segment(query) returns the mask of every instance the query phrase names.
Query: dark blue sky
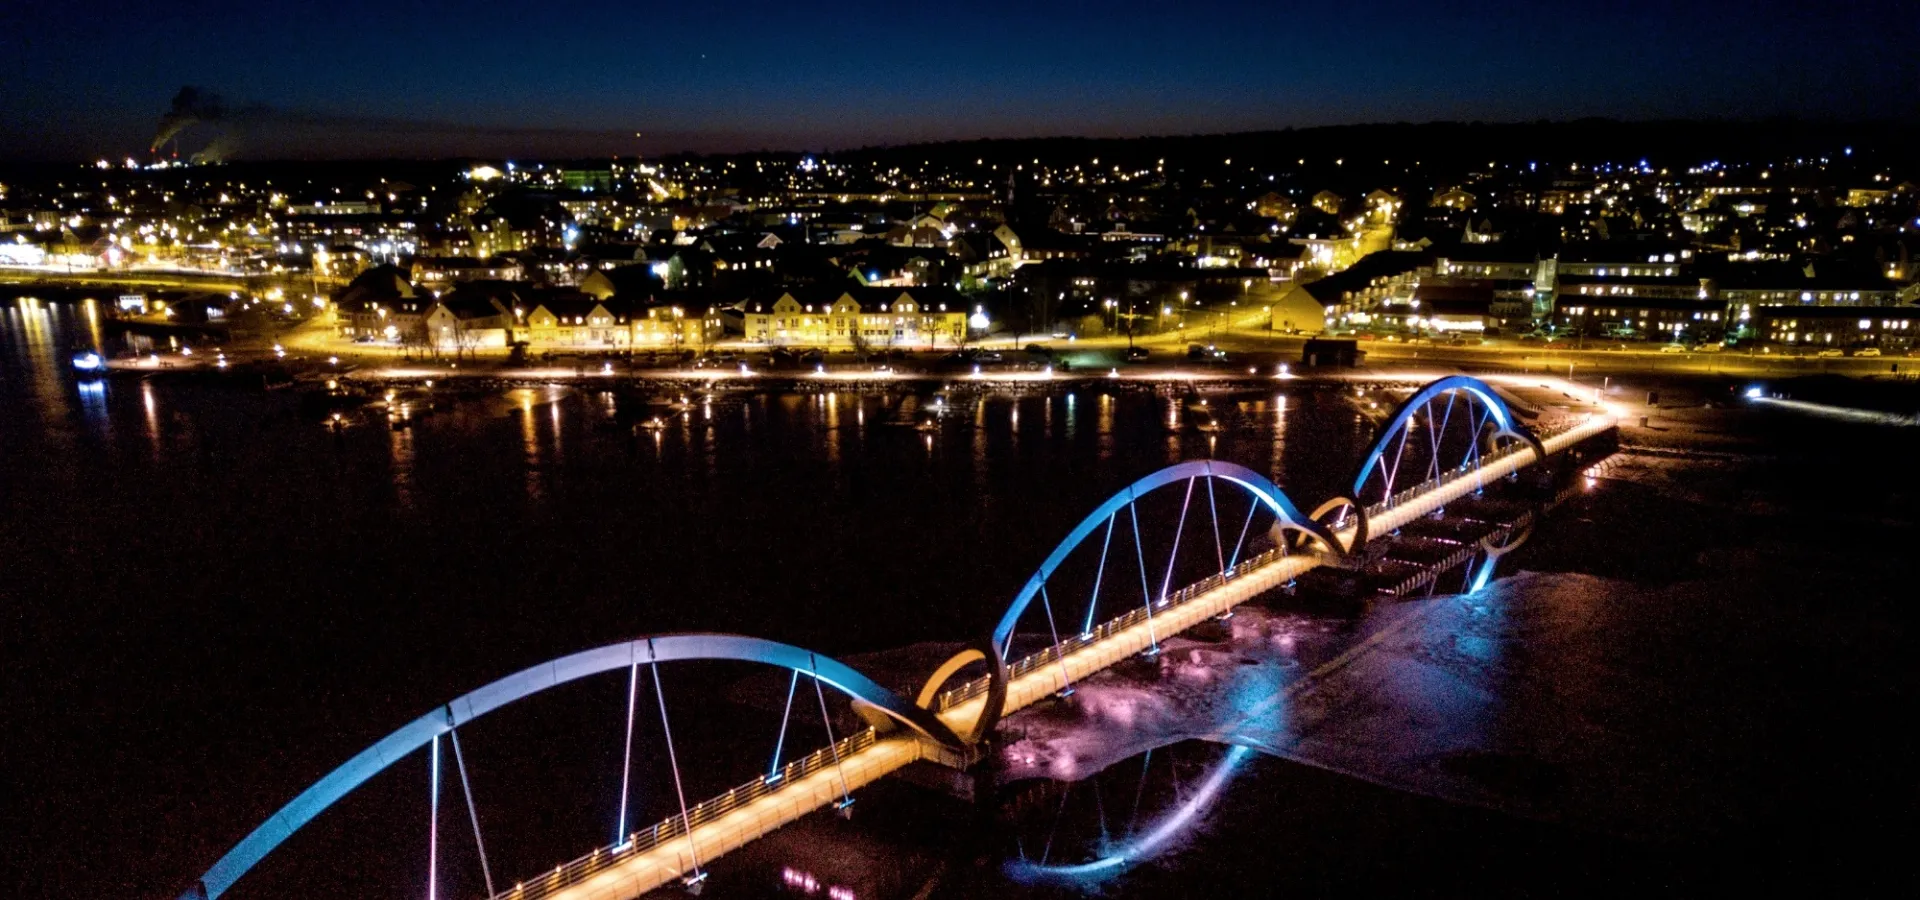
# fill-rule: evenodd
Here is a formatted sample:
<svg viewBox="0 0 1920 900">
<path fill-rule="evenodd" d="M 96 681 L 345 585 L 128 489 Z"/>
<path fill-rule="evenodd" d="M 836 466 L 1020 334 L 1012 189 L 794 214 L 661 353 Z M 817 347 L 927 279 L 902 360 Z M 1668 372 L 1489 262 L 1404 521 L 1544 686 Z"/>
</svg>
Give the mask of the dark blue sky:
<svg viewBox="0 0 1920 900">
<path fill-rule="evenodd" d="M 250 158 L 297 156 L 627 154 L 675 149 L 809 148 L 961 137 L 1209 132 L 1391 120 L 1700 117 L 1914 118 L 1920 107 L 1920 17 L 1911 4 L 1888 2 L 1761 3 L 1681 2 L 1289 4 L 1194 0 L 988 3 L 758 2 L 703 3 L 471 2 L 438 8 L 410 0 L 168 3 L 95 0 L 78 4 L 8 4 L 0 16 L 0 158 L 76 160 L 141 152 L 177 89 L 192 83 L 248 111 L 223 129 L 201 126 L 181 138 L 189 151 L 225 132 L 233 153 Z"/>
</svg>

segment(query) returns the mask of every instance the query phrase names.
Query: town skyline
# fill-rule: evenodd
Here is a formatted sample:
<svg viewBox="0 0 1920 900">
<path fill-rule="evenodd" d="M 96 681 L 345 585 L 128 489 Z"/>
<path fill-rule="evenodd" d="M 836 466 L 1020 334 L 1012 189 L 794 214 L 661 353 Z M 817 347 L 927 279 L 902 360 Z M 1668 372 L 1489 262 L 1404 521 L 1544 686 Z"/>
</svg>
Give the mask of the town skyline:
<svg viewBox="0 0 1920 900">
<path fill-rule="evenodd" d="M 1881 846 L 1915 815 L 1906 746 L 1880 723 L 1910 695 L 1913 564 L 1883 548 L 1914 543 L 1920 515 L 1920 4 L 1614 0 L 1340 5 L 1114 0 L 1012 4 L 427 4 L 96 3 L 0 7 L 0 591 L 6 775 L 0 879 L 27 896 L 163 900 L 668 900 L 696 896 L 801 900 L 1154 900 L 1325 895 L 1894 896 L 1912 874 Z"/>
</svg>

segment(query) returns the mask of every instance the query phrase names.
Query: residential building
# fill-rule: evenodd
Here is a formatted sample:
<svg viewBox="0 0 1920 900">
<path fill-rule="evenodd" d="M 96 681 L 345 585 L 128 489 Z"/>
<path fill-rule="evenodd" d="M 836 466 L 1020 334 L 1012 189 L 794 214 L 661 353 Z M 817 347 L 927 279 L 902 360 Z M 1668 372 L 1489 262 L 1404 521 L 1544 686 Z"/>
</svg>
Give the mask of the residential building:
<svg viewBox="0 0 1920 900">
<path fill-rule="evenodd" d="M 1569 333 L 1627 338 L 1716 340 L 1723 336 L 1726 325 L 1724 307 L 1715 299 L 1656 296 L 1582 296 L 1561 294 L 1555 301 L 1554 325 Z"/>
<path fill-rule="evenodd" d="M 1920 347 L 1920 307 L 1883 307 L 1860 309 L 1833 307 L 1762 306 L 1754 308 L 1752 322 L 1755 334 L 1769 347 L 1853 350 L 1875 348 L 1885 352 L 1908 352 Z"/>
<path fill-rule="evenodd" d="M 743 311 L 745 336 L 748 340 L 773 345 L 817 346 L 864 343 L 871 346 L 958 346 L 967 336 L 967 307 L 959 293 L 947 288 L 913 288 L 907 289 L 851 287 L 776 291 L 749 302 Z"/>
<path fill-rule="evenodd" d="M 488 280 L 517 281 L 523 279 L 523 268 L 518 262 L 499 256 L 484 259 L 460 256 L 418 256 L 412 262 L 412 281 L 423 286 L 448 285 L 465 281 Z"/>
</svg>

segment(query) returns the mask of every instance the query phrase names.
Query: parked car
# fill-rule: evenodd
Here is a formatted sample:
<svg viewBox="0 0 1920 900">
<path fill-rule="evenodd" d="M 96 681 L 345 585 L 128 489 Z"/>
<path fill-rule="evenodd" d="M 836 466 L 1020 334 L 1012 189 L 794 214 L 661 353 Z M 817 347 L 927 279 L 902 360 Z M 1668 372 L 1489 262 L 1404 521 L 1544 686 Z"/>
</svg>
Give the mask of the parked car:
<svg viewBox="0 0 1920 900">
<path fill-rule="evenodd" d="M 1856 350 L 1853 355 L 1856 357 L 1878 357 L 1882 354 L 1880 348 L 1870 347 Z"/>
<path fill-rule="evenodd" d="M 1688 348 L 1680 344 L 1671 343 L 1662 346 L 1659 352 L 1671 354 L 1687 352 Z"/>
<path fill-rule="evenodd" d="M 1819 350 L 1815 355 L 1821 358 L 1828 358 L 1841 357 L 1845 354 L 1839 349 L 1833 348 Z"/>
</svg>

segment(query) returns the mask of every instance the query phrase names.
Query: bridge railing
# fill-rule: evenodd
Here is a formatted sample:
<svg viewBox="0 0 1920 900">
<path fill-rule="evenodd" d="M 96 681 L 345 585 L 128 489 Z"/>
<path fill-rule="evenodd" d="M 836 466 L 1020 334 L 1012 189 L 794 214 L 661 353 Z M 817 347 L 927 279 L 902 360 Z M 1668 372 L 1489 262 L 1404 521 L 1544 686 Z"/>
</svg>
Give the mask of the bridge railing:
<svg viewBox="0 0 1920 900">
<path fill-rule="evenodd" d="M 1513 443 L 1496 452 L 1465 461 L 1436 477 L 1430 478 L 1400 491 L 1365 508 L 1370 519 L 1429 491 L 1444 483 L 1476 469 L 1529 450 L 1529 445 L 1522 443 Z M 1560 423 L 1535 430 L 1536 439 L 1543 441 L 1571 429 L 1573 423 Z"/>
<path fill-rule="evenodd" d="M 1144 605 L 1096 625 L 1086 632 L 1069 637 L 1009 664 L 1008 675 L 1010 680 L 1016 679 L 1147 620 L 1149 613 Z M 1276 548 L 1245 559 L 1223 573 L 1218 573 L 1179 589 L 1154 602 L 1152 609 L 1158 611 L 1180 606 L 1237 578 L 1266 565 L 1285 555 Z M 935 712 L 942 712 L 987 692 L 991 681 L 991 675 L 982 675 L 937 694 L 934 706 Z"/>
<path fill-rule="evenodd" d="M 1099 624 L 1089 631 L 1065 639 L 1011 663 L 1008 668 L 1009 680 L 1016 679 L 1144 621 L 1149 613 L 1143 605 Z M 1528 451 L 1529 444 L 1515 443 L 1444 473 L 1401 491 L 1367 508 L 1368 517 L 1373 517 L 1474 469 Z M 1175 607 L 1285 555 L 1277 548 L 1244 560 L 1225 573 L 1216 574 L 1181 589 L 1154 603 L 1153 610 Z M 982 675 L 945 690 L 935 697 L 934 711 L 943 712 L 987 692 L 992 676 Z M 1542 441 L 1571 429 L 1573 422 L 1535 429 L 1536 437 Z"/>
<path fill-rule="evenodd" d="M 787 785 L 834 765 L 837 760 L 871 747 L 876 741 L 876 729 L 868 728 L 783 766 L 777 773 L 770 773 L 689 808 L 685 817 L 675 815 L 631 834 L 625 842 L 600 848 L 537 877 L 521 882 L 493 896 L 490 900 L 539 900 L 634 856 L 645 853 L 686 834 L 690 828 L 696 828 L 782 789 Z"/>
<path fill-rule="evenodd" d="M 1377 592 L 1396 597 L 1403 596 L 1420 587 L 1436 581 L 1441 574 L 1463 565 L 1474 557 L 1480 551 L 1477 545 L 1469 544 L 1460 548 L 1439 561 L 1429 564 L 1422 564 L 1422 571 L 1388 587 L 1379 588 Z"/>
</svg>

